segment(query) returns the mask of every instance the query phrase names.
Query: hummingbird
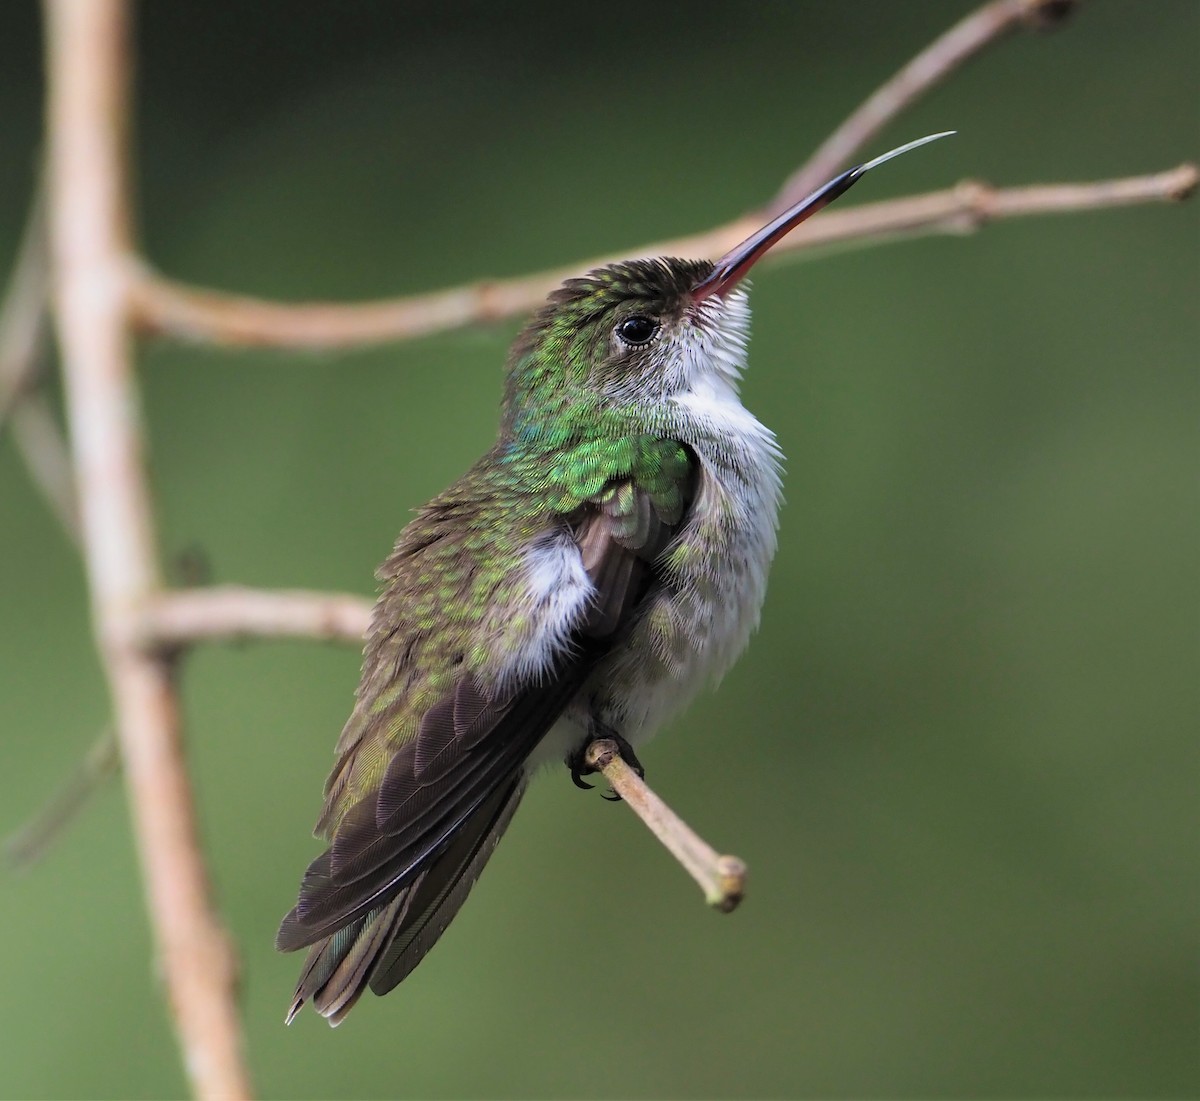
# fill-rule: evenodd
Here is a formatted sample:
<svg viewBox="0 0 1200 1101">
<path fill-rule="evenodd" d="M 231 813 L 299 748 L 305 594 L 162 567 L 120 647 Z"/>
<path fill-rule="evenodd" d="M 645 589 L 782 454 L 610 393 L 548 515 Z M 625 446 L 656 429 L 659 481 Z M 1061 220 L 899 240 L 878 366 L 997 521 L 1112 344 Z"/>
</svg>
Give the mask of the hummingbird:
<svg viewBox="0 0 1200 1101">
<path fill-rule="evenodd" d="M 304 872 L 297 904 L 282 921 L 275 944 L 282 951 L 309 949 L 286 1020 L 290 1023 L 306 1001 L 336 1026 L 368 987 L 383 996 L 413 971 L 455 916 L 509 823 L 532 775 L 545 763 L 565 760 L 577 785 L 587 787 L 584 749 L 596 737 L 615 739 L 628 763 L 641 772 L 635 748 L 737 659 L 757 626 L 775 546 L 783 458 L 774 436 L 739 400 L 750 322 L 745 277 L 772 245 L 883 162 L 946 135 L 936 133 L 851 168 L 784 212 L 718 260 L 638 259 L 602 267 L 558 287 L 517 338 L 509 354 L 499 433 L 491 449 L 456 482 L 417 512 L 376 574 L 382 586 L 369 626 L 354 708 L 339 738 L 316 832 L 329 846 Z"/>
</svg>

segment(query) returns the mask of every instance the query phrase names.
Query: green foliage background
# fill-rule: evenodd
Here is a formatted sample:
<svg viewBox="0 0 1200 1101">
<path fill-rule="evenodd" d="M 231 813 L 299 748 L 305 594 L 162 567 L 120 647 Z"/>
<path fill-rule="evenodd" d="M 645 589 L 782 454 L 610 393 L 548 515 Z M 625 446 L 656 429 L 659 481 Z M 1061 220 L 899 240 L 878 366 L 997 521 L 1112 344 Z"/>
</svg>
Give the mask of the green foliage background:
<svg viewBox="0 0 1200 1101">
<path fill-rule="evenodd" d="M 219 900 L 243 954 L 247 1040 L 258 1085 L 268 1097 L 1185 1096 L 1197 1093 L 1197 300 L 1196 202 L 997 225 L 970 239 L 929 239 L 762 269 L 746 402 L 776 428 L 790 462 L 781 543 L 761 632 L 738 668 L 643 756 L 656 787 L 707 835 L 751 863 L 751 897 L 735 916 L 716 916 L 631 816 L 551 774 L 536 786 L 471 901 L 428 961 L 385 1002 L 369 998 L 336 1033 L 308 1014 L 289 1030 L 281 1024 L 299 960 L 275 955 L 271 938 L 317 845 L 307 835 L 358 669 L 354 652 L 302 643 L 205 650 L 189 661 L 184 680 L 192 761 Z M 187 280 L 278 297 L 364 297 L 523 272 L 710 226 L 760 202 L 871 87 L 966 9 L 964 1 L 637 6 L 274 2 L 140 6 L 137 158 L 142 228 L 153 262 Z M 153 344 L 140 357 L 165 555 L 201 547 L 216 581 L 363 591 L 410 510 L 457 475 L 491 441 L 505 351 L 516 324 L 347 355 L 292 355 Z M 1004 44 L 887 130 L 872 151 L 936 129 L 961 135 L 875 174 L 846 204 L 980 177 L 1000 184 L 1113 176 L 1165 168 L 1197 155 L 1199 7 L 1193 0 L 1090 3 L 1066 30 Z M 114 784 L 39 868 L 0 880 L 0 1095 L 159 1098 L 185 1090 L 155 979 L 123 801 Z M 0 442 L 0 806 L 5 827 L 32 813 L 107 719 L 78 565 L 4 440 Z M 31 184 L 41 102 L 36 7 L 0 6 L 0 257 L 12 255 Z"/>
</svg>

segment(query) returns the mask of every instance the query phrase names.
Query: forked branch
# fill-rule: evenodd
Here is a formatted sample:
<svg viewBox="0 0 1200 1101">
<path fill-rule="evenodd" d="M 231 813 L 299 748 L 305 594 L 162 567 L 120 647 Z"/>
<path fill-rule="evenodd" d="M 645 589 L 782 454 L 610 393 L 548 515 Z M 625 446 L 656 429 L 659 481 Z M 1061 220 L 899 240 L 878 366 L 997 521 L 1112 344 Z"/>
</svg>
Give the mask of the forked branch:
<svg viewBox="0 0 1200 1101">
<path fill-rule="evenodd" d="M 869 96 L 814 152 L 805 164 L 789 177 L 767 210 L 770 217 L 786 209 L 851 162 L 852 158 L 893 119 L 984 49 L 1020 29 L 1043 30 L 1061 23 L 1077 5 L 1077 0 L 993 0 L 970 13 L 936 39 Z"/>
<path fill-rule="evenodd" d="M 562 279 L 614 256 L 517 278 L 365 303 L 277 303 L 191 287 L 156 274 L 145 264 L 130 236 L 124 138 L 129 122 L 128 0 L 44 0 L 47 17 L 49 217 L 55 262 L 53 279 L 46 275 L 44 246 L 29 236 L 0 327 L 0 423 L 9 417 L 32 470 L 70 528 L 75 515 L 74 484 L 79 486 L 82 536 L 96 635 L 110 685 L 151 920 L 191 1087 L 200 1097 L 248 1096 L 250 1080 L 241 1055 L 234 958 L 215 914 L 200 846 L 184 752 L 173 664 L 188 646 L 201 642 L 290 637 L 360 642 L 369 620 L 369 602 L 341 594 L 257 591 L 229 586 L 168 592 L 160 584 L 131 345 L 134 329 L 226 345 L 334 348 L 400 340 L 528 313 Z M 1162 173 L 1119 180 L 998 189 L 971 181 L 943 191 L 825 213 L 776 251 L 808 255 L 828 246 L 864 246 L 901 236 L 968 233 L 996 219 L 1182 199 L 1197 187 L 1197 169 L 1186 164 Z M 991 0 L 946 32 L 868 98 L 786 183 L 764 213 L 781 209 L 840 169 L 894 117 L 980 51 L 1020 27 L 1054 24 L 1076 0 Z M 587 757 L 701 886 L 710 904 L 728 911 L 743 897 L 745 866 L 702 842 L 638 777 L 609 740 L 591 744 Z M 64 443 L 42 394 L 32 392 L 50 284 L 64 367 L 72 471 L 66 471 Z M 703 233 L 625 251 L 622 255 L 716 256 L 763 222 L 762 211 Z M 78 782 L 89 788 L 112 762 L 99 751 Z M 46 821 L 55 829 L 67 817 L 61 800 Z M 68 806 L 84 787 L 67 791 Z"/>
<path fill-rule="evenodd" d="M 136 609 L 160 589 L 151 501 L 145 476 L 144 441 L 132 356 L 126 283 L 121 274 L 123 257 L 130 253 L 125 137 L 129 119 L 129 5 L 123 0 L 45 0 L 48 93 L 47 116 L 49 171 L 47 208 L 53 261 L 53 302 L 61 352 L 73 467 L 80 500 L 84 556 L 97 644 L 108 682 L 155 943 L 192 1089 L 201 1097 L 231 1099 L 249 1095 L 236 1002 L 236 966 L 229 941 L 217 920 L 200 845 L 183 744 L 181 711 L 170 661 L 137 646 Z"/>
</svg>

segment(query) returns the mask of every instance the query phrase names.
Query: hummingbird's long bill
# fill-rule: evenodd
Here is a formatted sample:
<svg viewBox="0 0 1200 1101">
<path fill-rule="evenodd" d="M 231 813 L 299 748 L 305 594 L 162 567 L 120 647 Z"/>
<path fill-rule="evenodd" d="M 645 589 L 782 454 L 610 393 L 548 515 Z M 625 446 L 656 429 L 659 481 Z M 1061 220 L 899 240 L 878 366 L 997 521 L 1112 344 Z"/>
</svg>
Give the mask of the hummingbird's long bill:
<svg viewBox="0 0 1200 1101">
<path fill-rule="evenodd" d="M 758 260 L 775 244 L 797 226 L 841 196 L 871 169 L 914 149 L 952 135 L 956 131 L 946 131 L 914 140 L 845 171 L 787 210 L 727 253 L 717 262 L 711 275 L 695 288 L 692 299 L 699 301 L 713 294 L 722 294 L 738 283 Z"/>
</svg>

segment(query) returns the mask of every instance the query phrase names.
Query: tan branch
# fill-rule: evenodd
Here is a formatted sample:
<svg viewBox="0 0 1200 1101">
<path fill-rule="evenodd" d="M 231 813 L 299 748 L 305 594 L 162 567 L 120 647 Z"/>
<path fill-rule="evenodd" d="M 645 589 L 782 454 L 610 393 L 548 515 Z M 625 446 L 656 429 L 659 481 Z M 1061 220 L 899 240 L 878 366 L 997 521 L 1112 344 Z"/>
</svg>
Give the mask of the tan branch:
<svg viewBox="0 0 1200 1101">
<path fill-rule="evenodd" d="M 736 908 L 744 896 L 747 871 L 745 864 L 737 857 L 719 854 L 678 817 L 664 801 L 654 793 L 621 756 L 618 744 L 610 739 L 597 739 L 588 746 L 585 755 L 586 764 L 603 775 L 613 789 L 644 823 L 700 886 L 709 905 L 723 912 L 729 912 Z"/>
<path fill-rule="evenodd" d="M 350 595 L 294 591 L 267 591 L 235 586 L 218 586 L 162 593 L 144 608 L 141 619 L 142 642 L 146 646 L 173 649 L 201 642 L 225 642 L 256 638 L 296 638 L 346 642 L 361 645 L 369 623 L 372 601 Z"/>
<path fill-rule="evenodd" d="M 85 561 L 98 646 L 108 679 L 152 927 L 192 1090 L 205 1099 L 249 1096 L 235 996 L 236 968 L 230 946 L 213 912 L 185 763 L 180 709 L 168 661 L 138 645 L 136 610 L 160 588 L 141 442 L 141 425 L 132 361 L 123 259 L 129 252 L 124 130 L 129 116 L 129 9 L 124 0 L 46 0 L 49 169 L 48 209 L 55 276 L 54 301 L 63 366 L 71 448 L 82 513 Z"/>
<path fill-rule="evenodd" d="M 988 46 L 1021 28 L 1043 29 L 1058 23 L 1075 7 L 1077 0 L 990 0 L 933 41 L 863 102 L 818 148 L 802 167 L 787 179 L 766 212 L 772 217 L 794 204 L 850 163 L 851 158 L 907 107 Z"/>
<path fill-rule="evenodd" d="M 173 281 L 135 265 L 127 268 L 135 309 L 142 324 L 152 331 L 221 344 L 287 348 L 338 348 L 403 340 L 525 314 L 536 308 L 561 280 L 616 258 L 608 256 L 563 268 L 518 278 L 462 286 L 425 294 L 353 304 L 315 302 L 286 304 L 191 287 Z M 868 246 L 903 236 L 968 232 L 996 219 L 1182 199 L 1196 187 L 1196 166 L 1183 165 L 1159 174 L 1106 181 L 997 189 L 980 182 L 966 182 L 952 189 L 823 213 L 774 247 L 769 258 L 813 251 L 831 245 Z M 722 253 L 758 227 L 763 216 L 755 214 L 698 235 L 642 246 L 622 256 L 714 256 Z"/>
</svg>

